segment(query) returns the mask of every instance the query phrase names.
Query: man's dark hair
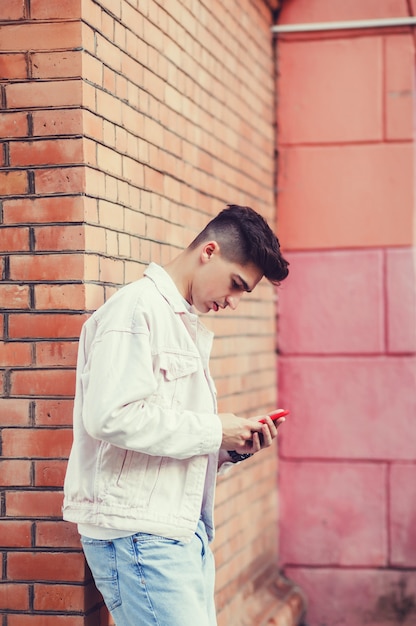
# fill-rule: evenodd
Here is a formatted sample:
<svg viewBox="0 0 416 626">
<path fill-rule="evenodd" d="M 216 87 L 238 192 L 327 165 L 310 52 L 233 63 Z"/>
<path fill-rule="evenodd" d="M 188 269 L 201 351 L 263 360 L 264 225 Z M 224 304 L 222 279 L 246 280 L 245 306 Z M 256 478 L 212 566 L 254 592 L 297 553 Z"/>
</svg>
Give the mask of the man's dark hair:
<svg viewBox="0 0 416 626">
<path fill-rule="evenodd" d="M 251 262 L 258 267 L 269 281 L 276 284 L 285 279 L 289 272 L 288 267 L 289 263 L 282 256 L 278 239 L 264 218 L 250 207 L 235 205 L 229 205 L 209 222 L 189 246 L 192 250 L 205 241 L 212 239 L 217 241 L 220 246 L 220 252 L 226 260 L 237 263 L 243 266 Z"/>
</svg>

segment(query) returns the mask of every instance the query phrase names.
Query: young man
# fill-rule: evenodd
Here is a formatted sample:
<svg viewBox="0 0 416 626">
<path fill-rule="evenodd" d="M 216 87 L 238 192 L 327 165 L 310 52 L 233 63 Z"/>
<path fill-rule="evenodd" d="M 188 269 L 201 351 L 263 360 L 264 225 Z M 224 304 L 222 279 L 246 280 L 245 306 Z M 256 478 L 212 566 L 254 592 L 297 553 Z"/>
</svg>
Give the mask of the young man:
<svg viewBox="0 0 416 626">
<path fill-rule="evenodd" d="M 108 608 L 118 626 L 215 626 L 213 557 L 208 545 L 214 535 L 213 518 L 216 472 L 271 445 L 277 434 L 276 427 L 268 415 L 262 425 L 259 417 L 248 419 L 231 414 L 217 414 L 215 390 L 208 365 L 213 335 L 199 322 L 193 307 L 202 313 L 237 307 L 243 293 L 252 291 L 263 276 L 277 284 L 288 275 L 288 264 L 280 253 L 279 242 L 263 218 L 250 208 L 230 205 L 207 225 L 190 246 L 164 268 L 151 263 L 142 279 L 122 288 L 91 316 L 84 326 L 80 338 L 74 411 L 74 440 L 65 481 L 64 519 L 77 523 L 87 561 Z"/>
</svg>

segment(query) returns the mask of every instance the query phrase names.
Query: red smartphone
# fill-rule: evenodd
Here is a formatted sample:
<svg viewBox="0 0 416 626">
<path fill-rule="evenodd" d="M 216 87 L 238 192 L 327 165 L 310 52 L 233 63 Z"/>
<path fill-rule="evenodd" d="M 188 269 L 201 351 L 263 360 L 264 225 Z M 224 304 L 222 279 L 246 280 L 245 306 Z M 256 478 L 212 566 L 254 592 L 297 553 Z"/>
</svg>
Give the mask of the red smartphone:
<svg viewBox="0 0 416 626">
<path fill-rule="evenodd" d="M 289 410 L 285 410 L 281 409 L 282 410 L 277 410 L 270 413 L 269 415 L 274 422 L 283 417 L 289 414 L 290 412 Z M 264 418 L 258 421 L 260 421 L 260 423 L 265 423 L 265 419 Z"/>
</svg>

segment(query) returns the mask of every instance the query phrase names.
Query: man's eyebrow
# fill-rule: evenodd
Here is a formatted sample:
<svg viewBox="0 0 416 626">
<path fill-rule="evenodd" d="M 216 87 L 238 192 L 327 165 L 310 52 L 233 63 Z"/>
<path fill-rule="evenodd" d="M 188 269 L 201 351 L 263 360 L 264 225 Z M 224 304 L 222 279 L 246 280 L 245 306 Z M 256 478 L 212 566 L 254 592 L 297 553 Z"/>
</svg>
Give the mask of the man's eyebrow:
<svg viewBox="0 0 416 626">
<path fill-rule="evenodd" d="M 239 275 L 236 276 L 241 282 L 245 292 L 251 293 L 252 291 L 252 290 L 244 279 Z"/>
</svg>

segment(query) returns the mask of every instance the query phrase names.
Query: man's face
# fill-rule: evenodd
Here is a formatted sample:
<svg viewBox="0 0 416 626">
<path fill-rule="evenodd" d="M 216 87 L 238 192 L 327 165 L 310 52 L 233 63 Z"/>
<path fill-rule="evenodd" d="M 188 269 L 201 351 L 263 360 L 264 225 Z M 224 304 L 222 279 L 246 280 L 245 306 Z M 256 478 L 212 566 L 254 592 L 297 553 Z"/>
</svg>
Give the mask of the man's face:
<svg viewBox="0 0 416 626">
<path fill-rule="evenodd" d="M 260 280 L 263 274 L 259 268 L 253 264 L 242 265 L 226 260 L 220 253 L 219 246 L 213 241 L 204 246 L 201 256 L 201 264 L 194 276 L 190 287 L 189 300 L 199 312 L 206 313 L 211 310 L 216 311 L 229 307 L 235 310 L 244 292 L 251 292 Z"/>
</svg>

